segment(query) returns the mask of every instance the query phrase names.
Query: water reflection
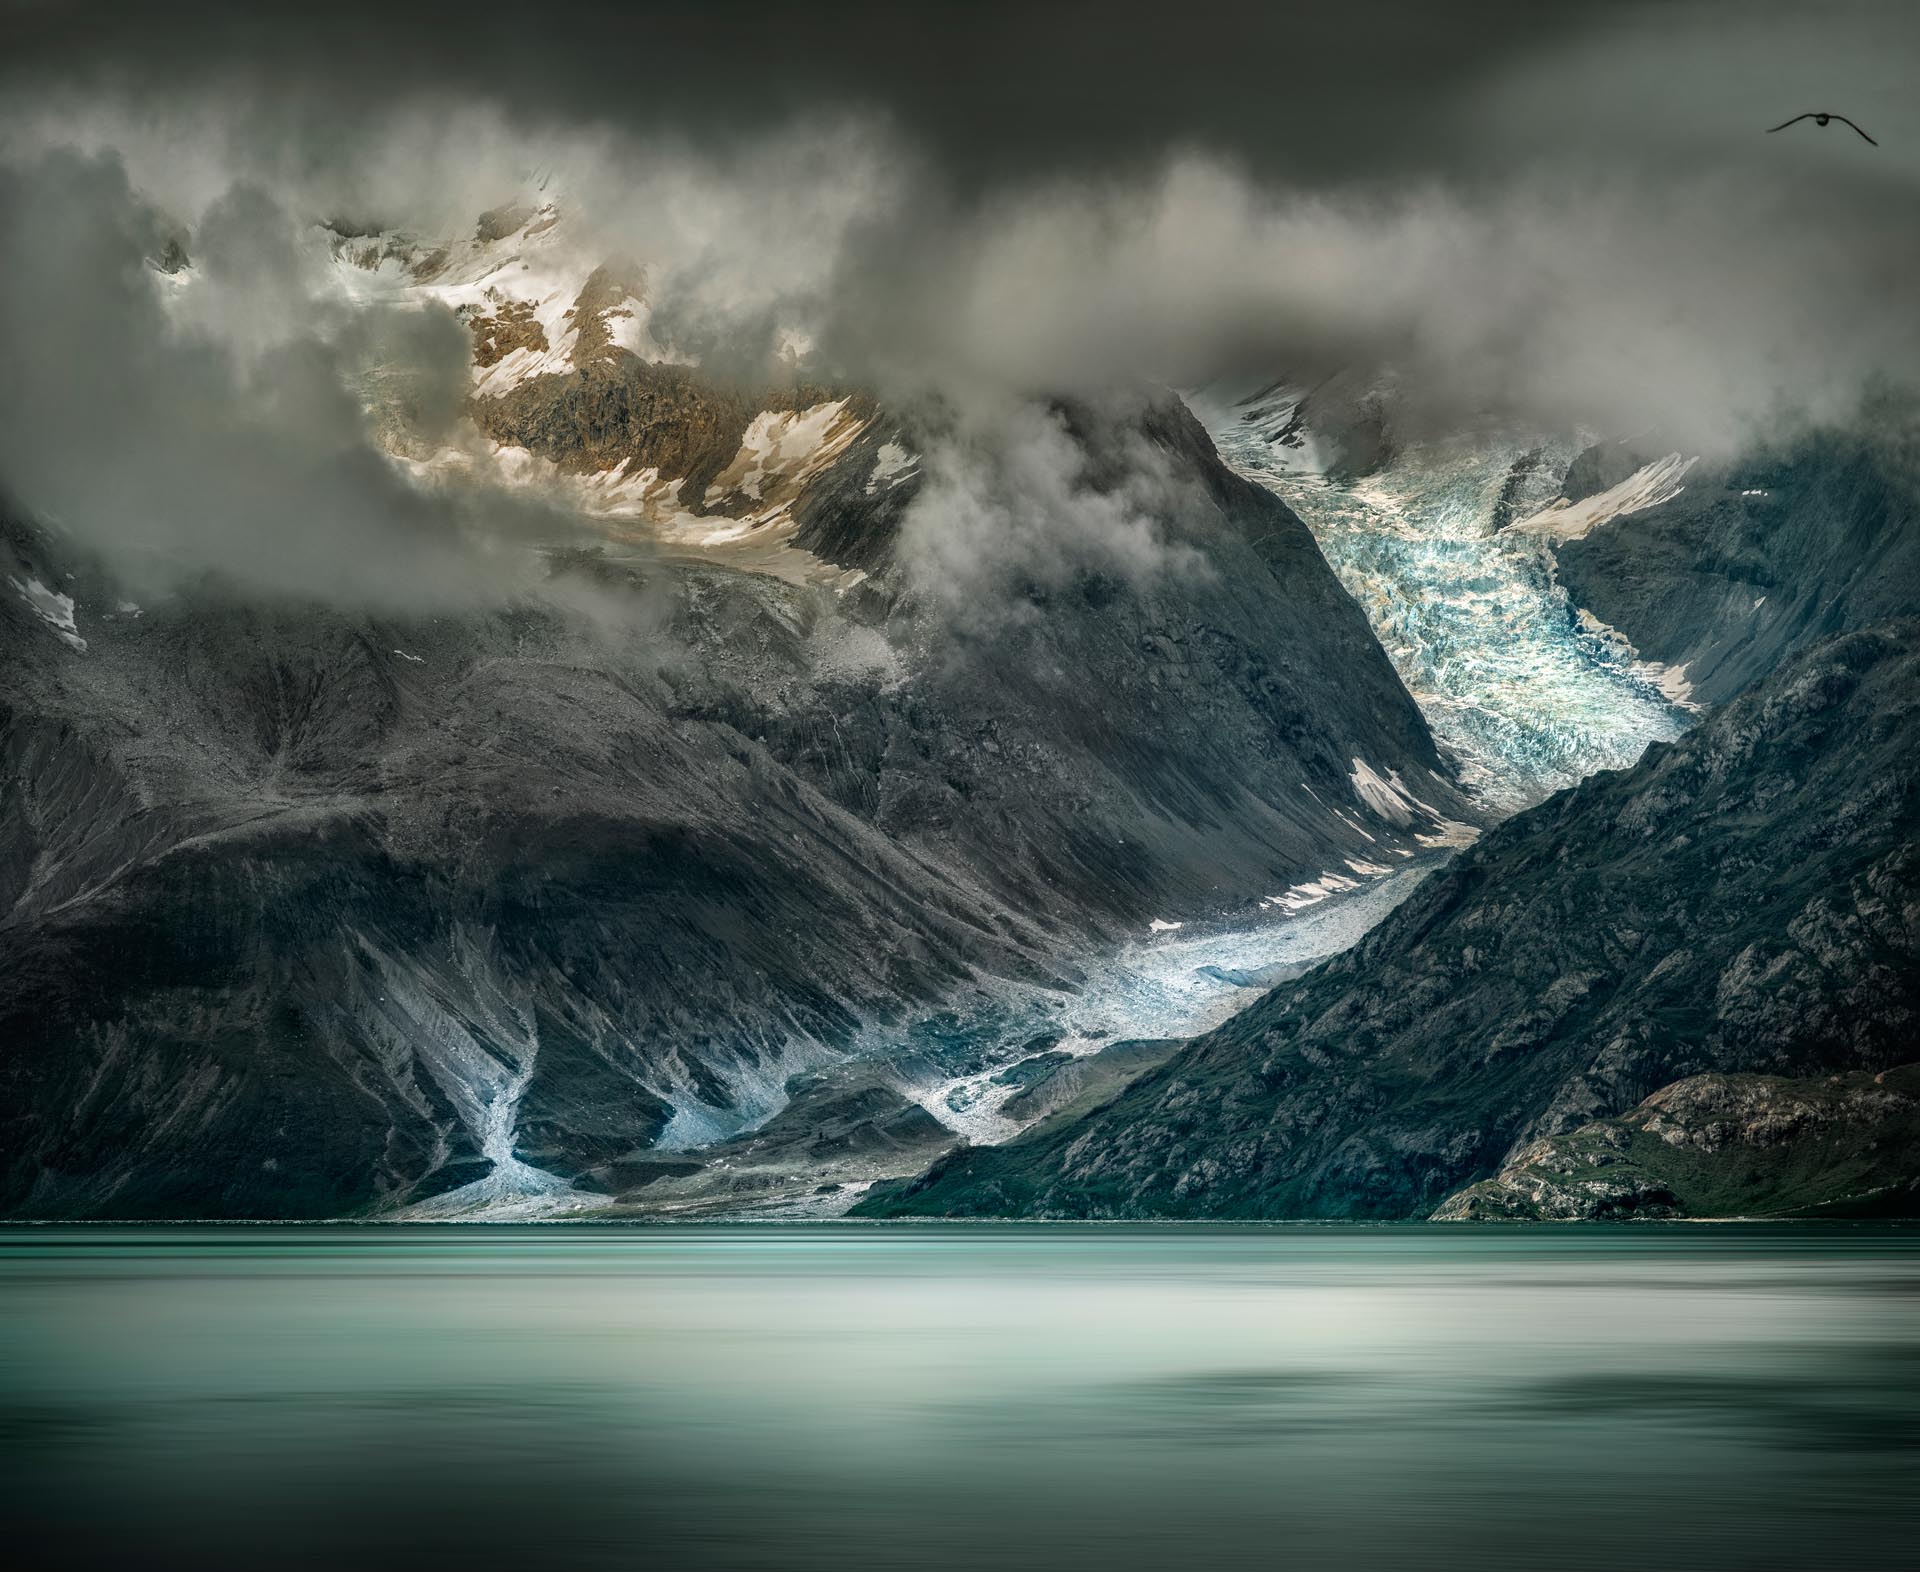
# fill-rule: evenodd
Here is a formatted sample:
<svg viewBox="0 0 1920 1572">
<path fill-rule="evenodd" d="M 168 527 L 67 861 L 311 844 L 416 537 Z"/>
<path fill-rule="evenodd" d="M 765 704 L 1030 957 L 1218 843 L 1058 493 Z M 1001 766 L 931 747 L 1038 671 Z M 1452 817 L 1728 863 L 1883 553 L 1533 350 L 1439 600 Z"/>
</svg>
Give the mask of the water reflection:
<svg viewBox="0 0 1920 1572">
<path fill-rule="evenodd" d="M 1893 1229 L 1015 1228 L 717 1228 L 26 1230 L 0 1235 L 0 1456 L 15 1550 L 29 1565 L 612 1567 L 1420 1567 L 1906 1566 L 1920 1515 L 1913 1482 L 1920 1434 L 1920 1235 Z"/>
</svg>

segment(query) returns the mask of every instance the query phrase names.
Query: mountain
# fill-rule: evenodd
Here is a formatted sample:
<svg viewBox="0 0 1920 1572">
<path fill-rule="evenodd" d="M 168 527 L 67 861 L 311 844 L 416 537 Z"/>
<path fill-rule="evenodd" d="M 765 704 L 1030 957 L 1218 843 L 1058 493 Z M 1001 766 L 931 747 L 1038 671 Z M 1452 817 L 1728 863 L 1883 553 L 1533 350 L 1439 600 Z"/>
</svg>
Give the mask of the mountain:
<svg viewBox="0 0 1920 1572">
<path fill-rule="evenodd" d="M 1253 912 L 1278 889 L 1368 883 L 1476 817 L 1366 623 L 1291 510 L 1222 466 L 1205 434 L 1175 402 L 1050 412 L 1075 460 L 1075 497 L 1101 499 L 1152 467 L 1150 531 L 1183 571 L 1132 575 L 1078 562 L 986 580 L 962 615 L 927 592 L 901 546 L 937 430 L 793 378 L 754 391 L 671 357 L 648 329 L 643 280 L 615 266 L 541 272 L 551 213 L 493 214 L 457 245 L 333 225 L 326 243 L 356 290 L 457 296 L 473 334 L 473 391 L 455 441 L 423 449 L 396 379 L 369 382 L 368 405 L 418 484 L 514 486 L 566 504 L 599 538 L 552 543 L 537 587 L 501 600 L 401 616 L 247 590 L 216 576 L 150 595 L 53 528 L 15 517 L 0 534 L 0 992 L 0 1210 L 11 1216 L 257 1217 L 647 1203 L 648 1187 L 736 1196 L 743 1142 L 766 1192 L 798 1199 L 845 1180 L 913 1170 L 953 1137 L 946 1086 L 1032 1056 L 1014 997 L 1064 1010 L 1091 954 L 1148 935 L 1149 923 Z M 190 263 L 154 287 L 192 290 Z"/>
<path fill-rule="evenodd" d="M 1526 1186 L 1511 1170 L 1567 1163 L 1562 1154 L 1657 1093 L 1672 1105 L 1699 1094 L 1672 1088 L 1695 1076 L 1874 1074 L 1909 1062 L 1920 1023 L 1920 652 L 1909 620 L 1819 641 L 1674 743 L 1655 743 L 1632 769 L 1602 772 L 1502 825 L 1436 875 L 1355 947 L 1268 996 L 1089 1114 L 999 1147 L 958 1150 L 913 1182 L 871 1196 L 858 1210 L 868 1215 L 1409 1217 L 1427 1215 L 1461 1188 L 1501 1174 L 1501 1195 Z M 1846 1184 L 1855 1190 L 1906 1181 L 1906 1145 L 1862 1143 Z M 1726 1198 L 1741 1191 L 1725 1178 L 1687 1193 Z"/>
<path fill-rule="evenodd" d="M 1855 430 L 1814 432 L 1769 443 L 1733 461 L 1690 464 L 1667 495 L 1556 547 L 1558 573 L 1575 602 L 1628 637 L 1644 656 L 1673 670 L 1697 703 L 1721 703 L 1776 667 L 1784 657 L 1820 638 L 1911 612 L 1920 602 L 1920 483 L 1911 412 L 1899 407 L 1870 407 Z M 1583 453 L 1579 468 L 1602 465 L 1611 451 L 1615 470 L 1593 474 L 1594 484 L 1623 467 L 1615 443 Z"/>
<path fill-rule="evenodd" d="M 1520 1220 L 1703 1216 L 1913 1216 L 1920 1205 L 1920 1064 L 1893 1069 L 1794 1080 L 1770 1076 L 1706 1074 L 1664 1087 L 1627 1113 L 1523 1146 L 1494 1177 L 1456 1192 L 1435 1214 L 1436 1220 Z"/>
<path fill-rule="evenodd" d="M 453 237 L 332 219 L 307 237 L 345 312 L 439 318 L 466 365 L 457 418 L 379 331 L 356 383 L 383 464 L 428 494 L 521 504 L 507 589 L 404 614 L 248 588 L 218 571 L 152 588 L 16 508 L 0 532 L 0 1133 L 0 1212 L 37 1217 L 839 1212 L 874 1183 L 868 1211 L 1412 1215 L 1477 1182 L 1465 1215 L 1580 1210 L 1568 1175 L 1623 1140 L 1635 1155 L 1595 1207 L 1684 1210 L 1739 1191 L 1649 1162 L 1639 1104 L 1692 1077 L 1687 1108 L 1741 1104 L 1750 1075 L 1867 1133 L 1808 1193 L 1852 1196 L 1888 1150 L 1875 1095 L 1830 1097 L 1826 1077 L 1887 1071 L 1911 1017 L 1909 690 L 1891 627 L 1916 587 L 1910 476 L 1899 410 L 1718 465 L 1648 446 L 1400 423 L 1390 383 L 1353 377 L 1224 397 L 1032 400 L 999 429 L 937 404 L 894 408 L 819 371 L 798 325 L 769 322 L 761 350 L 724 354 L 654 306 L 645 266 L 596 253 L 560 204 L 497 209 Z M 164 311 L 190 310 L 203 281 L 184 234 L 146 270 Z M 1283 949 L 1186 950 L 1193 934 L 1299 928 Z M 1195 1004 L 1175 1020 L 1140 1003 L 1143 965 Z M 1419 878 L 1481 825 L 1546 798 L 1438 874 Z M 1298 976 L 1405 898 L 1398 914 L 1348 955 Z M 1182 1045 L 1275 982 L 1254 1010 Z"/>
</svg>

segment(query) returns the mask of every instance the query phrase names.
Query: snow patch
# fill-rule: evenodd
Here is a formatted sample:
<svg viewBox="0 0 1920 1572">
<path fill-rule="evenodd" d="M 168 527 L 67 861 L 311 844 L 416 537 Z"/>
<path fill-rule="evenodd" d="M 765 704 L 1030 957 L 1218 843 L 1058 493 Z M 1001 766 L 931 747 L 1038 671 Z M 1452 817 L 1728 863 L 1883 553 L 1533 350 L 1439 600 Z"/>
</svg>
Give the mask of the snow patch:
<svg viewBox="0 0 1920 1572">
<path fill-rule="evenodd" d="M 629 295 L 604 315 L 611 344 L 636 355 L 641 360 L 656 364 L 677 362 L 682 358 L 664 349 L 650 334 L 651 306 L 639 297 Z"/>
<path fill-rule="evenodd" d="M 864 489 L 867 496 L 875 496 L 883 485 L 889 489 L 918 473 L 920 457 L 910 453 L 898 443 L 889 440 L 878 449 L 874 467 Z"/>
<path fill-rule="evenodd" d="M 79 635 L 75 618 L 75 602 L 73 598 L 48 588 L 38 578 L 30 577 L 24 582 L 10 576 L 8 581 L 22 599 L 63 641 L 76 650 L 84 652 L 88 647 L 86 639 Z"/>
<path fill-rule="evenodd" d="M 1407 788 L 1396 771 L 1390 769 L 1385 779 L 1362 759 L 1355 755 L 1350 780 L 1355 797 L 1376 815 L 1401 828 L 1410 827 L 1418 815 L 1437 820 L 1442 816 Z"/>
<path fill-rule="evenodd" d="M 735 458 L 706 488 L 705 501 L 711 505 L 736 494 L 771 506 L 768 513 L 751 515 L 748 524 L 763 524 L 793 500 L 801 486 L 841 454 L 866 423 L 848 413 L 846 398 L 799 411 L 763 411 L 751 420 Z"/>
<path fill-rule="evenodd" d="M 1336 810 L 1335 816 L 1342 824 L 1351 829 L 1369 843 L 1377 845 L 1377 838 L 1363 826 L 1357 820 L 1348 810 Z"/>
<path fill-rule="evenodd" d="M 1696 712 L 1703 707 L 1691 698 L 1692 688 L 1687 673 L 1691 663 L 1669 665 L 1653 661 L 1638 661 L 1630 667 L 1631 674 L 1638 680 L 1657 690 L 1673 705 L 1684 710 Z"/>
<path fill-rule="evenodd" d="M 1358 888 L 1357 879 L 1329 871 L 1324 873 L 1316 880 L 1294 885 L 1281 895 L 1270 897 L 1261 901 L 1262 908 L 1277 908 L 1290 914 L 1316 904 L 1333 895 Z"/>
<path fill-rule="evenodd" d="M 1615 486 L 1575 503 L 1562 500 L 1511 526 L 1513 530 L 1559 542 L 1579 539 L 1611 520 L 1664 503 L 1683 491 L 1682 479 L 1698 460 L 1674 453 L 1641 468 Z"/>
</svg>

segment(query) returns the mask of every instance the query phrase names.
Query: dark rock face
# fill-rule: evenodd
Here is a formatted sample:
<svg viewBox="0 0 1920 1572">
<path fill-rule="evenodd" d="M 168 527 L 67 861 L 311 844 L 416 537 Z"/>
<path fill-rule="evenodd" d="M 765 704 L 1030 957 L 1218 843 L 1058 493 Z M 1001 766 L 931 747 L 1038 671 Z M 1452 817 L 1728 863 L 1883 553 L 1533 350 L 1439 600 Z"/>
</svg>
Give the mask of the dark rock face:
<svg viewBox="0 0 1920 1572">
<path fill-rule="evenodd" d="M 1495 500 L 1490 519 L 1491 528 L 1495 531 L 1504 529 L 1517 518 L 1549 472 L 1543 449 L 1535 448 L 1525 454 L 1513 464 Z M 1574 501 L 1572 489 L 1577 483 L 1570 472 L 1562 492 Z"/>
<path fill-rule="evenodd" d="M 1015 1118 L 1066 1117 L 1085 1112 L 1109 1100 L 1132 1081 L 1168 1060 L 1183 1044 L 1179 1040 L 1129 1040 L 1112 1043 L 1096 1054 L 1068 1058 L 1047 1068 L 1005 1105 L 1005 1111 Z"/>
<path fill-rule="evenodd" d="M 1895 1070 L 1797 1080 L 1766 1076 L 1708 1074 L 1684 1079 L 1655 1093 L 1628 1113 L 1524 1146 L 1496 1175 L 1455 1194 L 1433 1215 L 1447 1221 L 1756 1216 L 1920 1216 L 1920 1065 Z"/>
<path fill-rule="evenodd" d="M 594 360 L 570 374 L 535 377 L 499 397 L 474 401 L 471 408 L 477 426 L 494 440 L 527 448 L 573 472 L 609 470 L 626 460 L 636 468 L 658 467 L 664 475 L 687 476 L 683 491 L 690 507 L 698 507 L 707 485 L 733 456 L 750 421 L 762 404 L 745 393 L 719 386 L 690 367 L 643 362 L 632 354 Z"/>
<path fill-rule="evenodd" d="M 1568 502 L 1577 502 L 1611 489 L 1660 456 L 1633 443 L 1621 440 L 1612 440 L 1591 445 L 1578 454 L 1570 466 L 1560 488 L 1560 493 Z"/>
<path fill-rule="evenodd" d="M 29 767 L 16 777 L 8 974 L 1 996 L 10 1209 L 35 1215 L 314 1215 L 421 1197 L 471 1177 L 480 1121 L 460 1093 L 532 1071 L 518 1114 L 518 1155 L 570 1175 L 652 1141 L 677 1101 L 735 1102 L 723 1072 L 778 1055 L 791 1040 L 844 1041 L 857 1019 L 958 982 L 973 964 L 1031 973 L 1043 951 L 1032 930 L 910 857 L 737 738 L 674 721 L 666 695 L 621 686 L 631 671 L 581 672 L 548 626 L 541 657 L 510 656 L 479 627 L 506 670 L 432 629 L 361 631 L 364 642 L 324 640 L 315 689 L 353 706 L 353 672 L 389 642 L 420 651 L 440 677 L 393 671 L 392 715 L 380 736 L 318 762 L 305 750 L 340 717 L 320 707 L 310 729 L 268 750 L 219 749 L 219 796 L 145 806 L 154 782 L 130 748 L 74 741 L 74 724 L 8 718 Z M 154 679 L 137 747 L 204 704 L 240 713 L 249 696 L 211 670 L 173 706 L 158 689 L 183 668 L 174 638 L 219 638 L 201 607 L 197 631 L 142 621 L 139 650 Z"/>
<path fill-rule="evenodd" d="M 1627 635 L 1645 656 L 1669 665 L 1685 665 L 1695 700 L 1722 703 L 1813 641 L 1911 611 L 1920 603 L 1919 457 L 1908 425 L 1889 415 L 1884 429 L 1818 437 L 1725 466 L 1694 466 L 1676 498 L 1614 521 L 1556 548 L 1559 575 L 1574 602 Z M 1636 454 L 1608 461 L 1613 445 L 1578 460 L 1566 484 L 1599 488 Z"/>
<path fill-rule="evenodd" d="M 0 541 L 0 1212 L 40 1216 L 310 1216 L 360 1212 L 427 1198 L 495 1167 L 488 1110 L 512 1106 L 515 1157 L 605 1191 L 675 1182 L 684 1156 L 649 1152 L 676 1112 L 748 1125 L 771 1111 L 787 1076 L 849 1052 L 857 1035 L 987 976 L 1064 983 L 1076 953 L 1170 910 L 1237 906 L 1411 833 L 1367 818 L 1347 784 L 1352 757 L 1425 780 L 1428 801 L 1465 818 L 1417 711 L 1304 529 L 1280 503 L 1226 473 L 1193 423 L 1162 413 L 1147 433 L 1193 482 L 1166 528 L 1203 551 L 1211 572 L 1145 587 L 1089 582 L 1038 592 L 1004 638 L 949 637 L 885 573 L 895 508 L 865 515 L 877 539 L 847 553 L 881 570 L 856 596 L 708 567 L 617 569 L 590 555 L 558 559 L 551 593 L 519 605 L 403 619 L 237 599 L 215 587 L 116 612 L 125 591 L 50 535 L 13 527 Z M 821 1113 L 850 1142 L 910 1147 L 926 1133 L 910 1110 Z M 82 652 L 7 579 L 55 585 L 76 600 Z M 696 467 L 706 428 L 695 420 L 677 438 Z"/>
<path fill-rule="evenodd" d="M 871 1198 L 862 1210 L 881 1215 L 1406 1217 L 1426 1214 L 1458 1187 L 1494 1173 L 1520 1148 L 1623 1113 L 1675 1079 L 1709 1072 L 1874 1072 L 1910 1061 L 1920 1022 L 1920 627 L 1909 620 L 1820 643 L 1675 744 L 1654 746 L 1634 769 L 1600 774 L 1503 825 L 1424 886 L 1356 947 L 1273 994 L 1085 1117 L 992 1149 L 961 1149 L 902 1190 Z"/>
</svg>

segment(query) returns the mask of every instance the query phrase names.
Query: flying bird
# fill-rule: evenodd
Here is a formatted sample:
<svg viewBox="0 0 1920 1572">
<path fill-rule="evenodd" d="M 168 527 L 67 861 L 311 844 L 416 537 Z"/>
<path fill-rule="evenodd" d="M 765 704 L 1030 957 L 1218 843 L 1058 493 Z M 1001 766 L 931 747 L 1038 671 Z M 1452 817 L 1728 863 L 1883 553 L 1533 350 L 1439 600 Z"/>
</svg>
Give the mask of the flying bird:
<svg viewBox="0 0 1920 1572">
<path fill-rule="evenodd" d="M 1845 116 L 1827 112 L 1806 112 L 1767 130 L 1769 135 L 1811 117 L 1819 127 L 1826 127 L 1830 121 L 1838 120 L 1852 129 L 1871 145 L 1878 146 L 1878 142 Z"/>
</svg>

